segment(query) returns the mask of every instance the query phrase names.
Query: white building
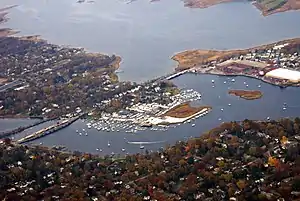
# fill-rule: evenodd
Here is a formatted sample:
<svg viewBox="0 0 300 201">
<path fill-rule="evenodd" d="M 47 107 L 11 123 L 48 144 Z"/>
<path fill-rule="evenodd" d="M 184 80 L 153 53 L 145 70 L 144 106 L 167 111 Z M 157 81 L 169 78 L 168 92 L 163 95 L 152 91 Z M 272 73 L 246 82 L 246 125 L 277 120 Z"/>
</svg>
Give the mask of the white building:
<svg viewBox="0 0 300 201">
<path fill-rule="evenodd" d="M 288 80 L 292 82 L 300 82 L 300 72 L 298 71 L 291 70 L 282 68 L 280 68 L 267 72 L 265 76 L 279 79 L 284 79 Z"/>
</svg>

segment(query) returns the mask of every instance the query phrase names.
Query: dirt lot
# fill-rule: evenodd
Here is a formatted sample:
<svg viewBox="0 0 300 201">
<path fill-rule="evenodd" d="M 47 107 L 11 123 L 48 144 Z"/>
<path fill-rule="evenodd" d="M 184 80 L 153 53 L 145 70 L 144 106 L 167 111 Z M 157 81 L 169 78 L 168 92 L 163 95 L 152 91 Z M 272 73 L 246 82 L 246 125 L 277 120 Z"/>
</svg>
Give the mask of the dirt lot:
<svg viewBox="0 0 300 201">
<path fill-rule="evenodd" d="M 197 113 L 206 108 L 211 109 L 211 107 L 207 106 L 192 107 L 189 103 L 184 103 L 182 104 L 177 106 L 173 108 L 163 115 L 163 116 L 167 116 L 179 118 L 185 118 Z"/>
</svg>

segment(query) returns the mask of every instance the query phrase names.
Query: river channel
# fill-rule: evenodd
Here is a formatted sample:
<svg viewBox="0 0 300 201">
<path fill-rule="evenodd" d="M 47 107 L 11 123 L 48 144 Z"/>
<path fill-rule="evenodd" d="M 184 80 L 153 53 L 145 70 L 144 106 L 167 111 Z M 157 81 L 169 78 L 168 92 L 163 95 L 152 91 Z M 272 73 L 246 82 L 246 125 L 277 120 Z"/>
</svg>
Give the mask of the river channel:
<svg viewBox="0 0 300 201">
<path fill-rule="evenodd" d="M 282 13 L 264 17 L 248 2 L 237 2 L 219 5 L 206 9 L 195 9 L 185 8 L 181 1 L 168 0 L 152 3 L 145 0 L 134 1 L 130 4 L 116 0 L 103 0 L 92 3 L 76 3 L 76 0 L 50 0 L 37 1 L 33 0 L 24 1 L 16 0 L 1 0 L 0 7 L 19 5 L 8 12 L 10 20 L 0 26 L 20 30 L 19 35 L 27 35 L 38 34 L 52 43 L 64 45 L 84 47 L 89 51 L 120 55 L 123 60 L 121 66 L 122 73 L 118 74 L 120 79 L 140 82 L 172 72 L 176 65 L 170 58 L 174 53 L 187 49 L 199 48 L 204 49 L 222 49 L 245 48 L 288 38 L 300 37 L 300 29 L 297 25 L 300 20 L 300 12 L 294 11 Z M 143 142 L 152 141 L 162 142 L 144 146 L 149 150 L 155 150 L 168 144 L 172 144 L 179 140 L 185 140 L 192 136 L 197 136 L 225 121 L 248 119 L 265 119 L 269 116 L 274 119 L 285 117 L 294 117 L 300 114 L 299 101 L 300 103 L 299 88 L 291 87 L 284 89 L 263 83 L 258 80 L 242 77 L 236 77 L 235 82 L 231 82 L 232 78 L 204 75 L 185 74 L 173 80 L 180 88 L 193 88 L 202 94 L 202 104 L 210 105 L 214 108 L 207 116 L 200 118 L 191 123 L 187 123 L 175 128 L 171 128 L 164 132 L 148 130 L 134 134 L 118 132 L 100 132 L 94 129 L 88 129 L 85 122 L 78 120 L 69 127 L 33 142 L 37 144 L 41 143 L 48 146 L 57 145 L 64 145 L 69 149 L 102 154 L 121 153 L 121 149 L 125 148 L 128 153 L 141 152 L 139 145 L 128 144 L 127 141 Z M 258 85 L 262 85 L 260 89 L 264 94 L 262 99 L 251 101 L 244 100 L 227 94 L 229 89 L 246 89 L 245 81 L 249 85 L 248 89 L 258 89 Z M 0 120 L 0 131 L 7 130 L 25 124 L 27 120 Z M 87 129 L 88 136 L 80 136 L 75 130 Z M 283 110 L 283 103 L 287 103 L 287 109 Z M 213 89 L 211 79 L 216 80 Z M 31 132 L 26 130 L 20 136 Z M 34 131 L 43 126 L 39 125 Z M 95 149 L 102 149 L 101 153 Z M 112 145 L 107 147 L 108 142 Z M 197 124 L 192 127 L 192 123 Z"/>
</svg>

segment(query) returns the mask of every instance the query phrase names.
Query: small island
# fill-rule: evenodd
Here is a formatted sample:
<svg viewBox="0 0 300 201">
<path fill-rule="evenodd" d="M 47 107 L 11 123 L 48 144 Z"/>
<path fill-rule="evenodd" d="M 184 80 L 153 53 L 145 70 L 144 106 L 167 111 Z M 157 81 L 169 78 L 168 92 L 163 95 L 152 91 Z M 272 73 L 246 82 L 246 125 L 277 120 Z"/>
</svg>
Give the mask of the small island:
<svg viewBox="0 0 300 201">
<path fill-rule="evenodd" d="M 263 95 L 261 91 L 255 90 L 229 90 L 229 92 L 227 92 L 231 95 L 234 95 L 247 100 L 251 100 L 260 99 L 262 96 Z"/>
</svg>

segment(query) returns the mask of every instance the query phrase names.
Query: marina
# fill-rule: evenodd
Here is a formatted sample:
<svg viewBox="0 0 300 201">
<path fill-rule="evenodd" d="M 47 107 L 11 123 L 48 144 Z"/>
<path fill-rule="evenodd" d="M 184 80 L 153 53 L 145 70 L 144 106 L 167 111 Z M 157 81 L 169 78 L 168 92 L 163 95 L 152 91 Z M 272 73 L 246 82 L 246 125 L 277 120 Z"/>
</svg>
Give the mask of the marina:
<svg viewBox="0 0 300 201">
<path fill-rule="evenodd" d="M 90 119 L 80 119 L 76 121 L 71 125 L 50 135 L 28 142 L 32 144 L 38 144 L 42 142 L 44 146 L 64 145 L 70 151 L 78 150 L 103 155 L 111 155 L 112 151 L 116 155 L 123 155 L 133 153 L 137 153 L 147 151 L 155 151 L 160 149 L 166 145 L 174 143 L 179 140 L 186 140 L 194 136 L 198 136 L 223 122 L 238 121 L 247 118 L 261 120 L 266 120 L 277 119 L 283 117 L 294 117 L 298 116 L 300 109 L 298 102 L 300 98 L 291 95 L 299 92 L 299 88 L 295 87 L 290 87 L 283 89 L 261 82 L 255 79 L 247 78 L 238 76 L 234 78 L 235 82 L 229 81 L 233 78 L 227 78 L 222 76 L 204 75 L 196 75 L 187 73 L 173 80 L 176 85 L 183 89 L 195 89 L 192 91 L 201 91 L 201 98 L 197 101 L 202 105 L 210 104 L 213 109 L 207 115 L 196 118 L 195 117 L 184 123 L 147 127 L 137 126 L 133 123 L 114 121 L 114 117 L 110 116 L 104 120 L 99 121 Z M 250 101 L 245 100 L 229 95 L 227 87 L 236 88 L 239 86 L 245 86 L 244 81 L 248 84 L 250 90 L 257 90 L 261 86 L 260 90 L 265 94 L 261 99 Z M 215 88 L 209 87 L 213 78 L 215 81 Z M 151 143 L 142 143 L 143 149 L 140 149 L 141 142 L 153 142 Z M 223 81 L 227 81 L 226 87 L 224 87 Z M 15 140 L 19 139 L 18 135 L 15 135 Z M 101 130 L 107 126 L 107 130 Z M 276 102 L 273 101 L 276 96 Z M 136 143 L 127 143 L 129 142 L 138 142 Z M 84 133 L 88 133 L 87 137 Z"/>
</svg>

